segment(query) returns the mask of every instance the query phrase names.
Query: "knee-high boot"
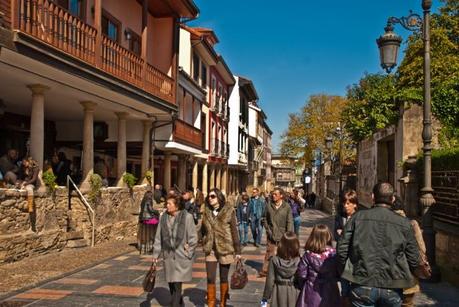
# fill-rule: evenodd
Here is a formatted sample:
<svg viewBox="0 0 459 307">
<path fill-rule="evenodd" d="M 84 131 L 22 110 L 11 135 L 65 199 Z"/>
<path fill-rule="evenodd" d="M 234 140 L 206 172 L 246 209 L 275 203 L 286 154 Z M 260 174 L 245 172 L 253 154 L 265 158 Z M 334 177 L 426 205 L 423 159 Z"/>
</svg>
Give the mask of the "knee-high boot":
<svg viewBox="0 0 459 307">
<path fill-rule="evenodd" d="M 216 285 L 214 284 L 207 284 L 207 303 L 208 307 L 215 307 L 216 305 Z"/>
<path fill-rule="evenodd" d="M 221 296 L 220 303 L 220 307 L 226 307 L 226 301 L 228 300 L 229 296 L 229 290 L 228 283 L 220 283 L 220 292 Z"/>
</svg>

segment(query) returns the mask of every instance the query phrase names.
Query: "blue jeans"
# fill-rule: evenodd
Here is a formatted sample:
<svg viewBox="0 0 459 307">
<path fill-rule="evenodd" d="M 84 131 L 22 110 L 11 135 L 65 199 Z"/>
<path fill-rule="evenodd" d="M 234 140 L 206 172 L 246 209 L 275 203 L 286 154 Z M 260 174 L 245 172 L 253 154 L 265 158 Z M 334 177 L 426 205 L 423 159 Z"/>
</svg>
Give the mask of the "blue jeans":
<svg viewBox="0 0 459 307">
<path fill-rule="evenodd" d="M 370 287 L 355 285 L 351 288 L 350 294 L 353 307 L 371 307 L 375 306 L 394 307 L 398 307 L 402 306 L 403 289 L 391 289 Z"/>
<path fill-rule="evenodd" d="M 240 243 L 243 244 L 247 243 L 248 239 L 248 222 L 244 221 L 241 221 L 239 225 L 239 231 Z"/>
<path fill-rule="evenodd" d="M 297 216 L 299 217 L 294 217 L 293 221 L 294 225 L 294 231 L 298 238 L 299 238 L 300 232 L 299 234 L 301 222 L 301 216 Z"/>
<path fill-rule="evenodd" d="M 261 219 L 252 217 L 251 222 L 251 230 L 254 242 L 255 243 L 259 245 L 260 243 L 261 245 L 262 230 Z"/>
</svg>

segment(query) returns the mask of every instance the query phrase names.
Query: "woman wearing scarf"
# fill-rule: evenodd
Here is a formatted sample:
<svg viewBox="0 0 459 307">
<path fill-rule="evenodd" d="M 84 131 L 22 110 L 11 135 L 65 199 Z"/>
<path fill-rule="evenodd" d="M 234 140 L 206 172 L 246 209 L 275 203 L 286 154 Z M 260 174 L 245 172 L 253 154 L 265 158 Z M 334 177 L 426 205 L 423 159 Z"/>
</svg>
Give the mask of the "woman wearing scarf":
<svg viewBox="0 0 459 307">
<path fill-rule="evenodd" d="M 186 211 L 179 209 L 179 200 L 174 197 L 168 197 L 166 203 L 166 213 L 161 215 L 159 226 L 156 233 L 153 251 L 153 261 L 156 262 L 162 251 L 164 260 L 165 278 L 168 283 L 172 299 L 171 306 L 184 306 L 182 295 L 182 283 L 187 282 L 192 280 L 192 266 L 194 259 L 195 249 L 197 245 L 197 235 L 195 226 L 193 216 Z"/>
<path fill-rule="evenodd" d="M 207 287 L 207 303 L 208 307 L 216 307 L 216 279 L 217 265 L 219 266 L 220 280 L 220 307 L 227 307 L 226 302 L 229 296 L 228 277 L 230 266 L 236 259 L 240 259 L 241 248 L 238 233 L 235 211 L 233 205 L 227 204 L 223 193 L 217 189 L 211 189 L 205 200 L 205 207 L 202 224 L 203 242 L 203 249 L 206 255 Z"/>
</svg>

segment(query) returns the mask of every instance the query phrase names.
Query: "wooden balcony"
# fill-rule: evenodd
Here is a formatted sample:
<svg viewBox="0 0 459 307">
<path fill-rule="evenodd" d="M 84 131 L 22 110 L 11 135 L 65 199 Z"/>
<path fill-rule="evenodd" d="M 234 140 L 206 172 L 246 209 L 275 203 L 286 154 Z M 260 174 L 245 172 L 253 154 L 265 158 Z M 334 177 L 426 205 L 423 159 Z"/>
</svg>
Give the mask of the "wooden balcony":
<svg viewBox="0 0 459 307">
<path fill-rule="evenodd" d="M 174 141 L 196 148 L 201 149 L 202 137 L 200 130 L 185 122 L 177 119 L 174 123 L 174 127 L 173 136 Z"/>
<path fill-rule="evenodd" d="M 92 27 L 73 15 L 63 8 L 48 0 L 11 0 L 12 11 L 11 28 L 22 32 L 34 38 L 105 72 L 109 74 L 170 103 L 175 105 L 175 80 L 146 62 L 139 56 L 99 33 L 96 28 Z"/>
</svg>

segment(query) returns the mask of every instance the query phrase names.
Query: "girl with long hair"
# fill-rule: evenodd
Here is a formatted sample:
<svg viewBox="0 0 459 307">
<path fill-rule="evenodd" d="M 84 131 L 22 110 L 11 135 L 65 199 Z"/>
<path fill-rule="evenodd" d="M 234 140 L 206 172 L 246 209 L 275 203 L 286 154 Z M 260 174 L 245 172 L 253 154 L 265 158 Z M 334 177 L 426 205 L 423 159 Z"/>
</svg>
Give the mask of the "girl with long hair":
<svg viewBox="0 0 459 307">
<path fill-rule="evenodd" d="M 296 277 L 301 290 L 296 306 L 299 307 L 328 307 L 326 306 L 334 307 L 340 305 L 340 296 L 338 286 L 338 272 L 336 260 L 336 250 L 331 246 L 332 242 L 332 235 L 328 227 L 322 224 L 317 224 L 313 229 L 305 245 L 305 251 L 298 266 Z"/>
</svg>

